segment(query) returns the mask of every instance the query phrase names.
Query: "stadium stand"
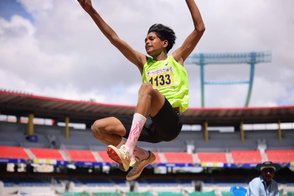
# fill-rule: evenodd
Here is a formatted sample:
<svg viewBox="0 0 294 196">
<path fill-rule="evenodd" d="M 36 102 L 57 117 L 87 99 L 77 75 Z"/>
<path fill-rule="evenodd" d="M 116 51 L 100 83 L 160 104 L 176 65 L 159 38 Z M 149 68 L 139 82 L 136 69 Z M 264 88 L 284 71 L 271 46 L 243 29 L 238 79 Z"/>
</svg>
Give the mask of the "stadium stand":
<svg viewBox="0 0 294 196">
<path fill-rule="evenodd" d="M 18 159 L 22 159 L 26 160 L 30 159 L 30 158 L 26 152 L 24 151 L 23 147 L 11 146 L 0 146 L 0 157 L 3 158 Z"/>
<path fill-rule="evenodd" d="M 246 140 L 243 146 L 238 133 L 222 133 L 215 131 L 209 133 L 210 137 L 207 143 L 203 140 L 202 132 L 196 131 L 183 131 L 173 142 L 164 142 L 152 145 L 144 142 L 139 143 L 144 147 L 158 153 L 156 158 L 161 162 L 167 162 L 171 160 L 174 162 L 189 162 L 194 163 L 200 160 L 200 162 L 230 162 L 239 164 L 246 163 L 257 163 L 263 160 L 262 156 L 277 162 L 283 161 L 290 162 L 294 160 L 292 156 L 294 132 L 290 130 L 283 131 L 284 138 L 279 142 L 277 136 L 277 130 L 267 130 L 267 132 L 261 131 L 246 131 Z M 71 152 L 70 150 L 85 150 L 82 156 L 87 156 L 82 159 L 90 161 L 96 161 L 97 157 L 92 154 L 97 151 L 102 160 L 108 160 L 105 162 L 113 162 L 101 154 L 106 146 L 95 139 L 89 129 L 84 130 L 72 129 L 68 140 L 64 135 L 64 127 L 41 125 L 36 125 L 34 134 L 38 137 L 38 142 L 29 142 L 26 138 L 26 124 L 0 122 L 0 145 L 5 146 L 21 146 L 32 151 L 36 158 L 55 158 L 58 160 L 63 160 L 61 152 L 56 149 L 61 149 L 61 151 Z M 259 139 L 264 139 L 266 142 L 267 157 L 262 151 L 257 150 L 257 145 Z M 195 148 L 196 157 L 191 155 L 186 155 L 187 149 L 187 143 L 192 140 Z M 290 149 L 291 152 L 279 153 L 278 149 L 283 150 Z M 50 139 L 55 138 L 55 149 L 52 146 Z M 282 147 L 277 148 L 275 145 L 271 145 L 277 141 Z M 80 154 L 76 151 L 76 155 L 73 155 L 73 161 L 80 158 L 74 158 Z M 275 158 L 275 153 L 280 155 L 286 158 Z M 181 156 L 181 159 L 174 157 Z M 54 151 L 55 155 L 51 155 Z M 46 156 L 41 154 L 47 154 Z"/>
<path fill-rule="evenodd" d="M 140 142 L 140 145 L 145 148 L 153 151 L 176 152 L 187 152 L 187 142 L 192 140 L 195 147 L 195 151 L 200 152 L 224 152 L 232 149 L 237 150 L 250 150 L 257 149 L 258 140 L 263 139 L 266 141 L 266 145 L 268 149 L 285 149 L 294 147 L 294 143 L 292 139 L 294 136 L 294 130 L 283 130 L 283 136 L 282 141 L 278 141 L 277 134 L 277 130 L 268 130 L 266 131 L 245 131 L 246 138 L 244 143 L 240 142 L 240 136 L 238 132 L 228 133 L 223 133 L 216 131 L 211 131 L 209 134 L 209 139 L 206 143 L 203 138 L 203 133 L 200 131 L 182 131 L 180 135 L 176 139 L 171 142 L 162 142 L 151 145 L 145 142 Z M 38 138 L 38 142 L 30 142 L 26 140 L 26 124 L 2 122 L 0 124 L 0 145 L 29 147 L 50 148 L 52 147 L 50 140 L 53 136 L 55 139 L 55 148 L 94 150 L 105 150 L 105 145 L 95 139 L 89 129 L 81 130 L 71 128 L 69 139 L 66 138 L 64 132 L 64 127 L 41 125 L 36 125 L 34 133 Z M 79 139 L 83 137 L 83 140 Z"/>
<path fill-rule="evenodd" d="M 198 156 L 200 162 L 205 162 L 205 163 L 209 162 L 220 163 L 228 163 L 227 158 L 227 156 L 225 152 L 197 152 L 197 156 Z"/>
<path fill-rule="evenodd" d="M 282 163 L 286 163 L 293 162 L 294 160 L 294 149 L 277 150 L 272 150 L 270 149 L 266 151 L 267 156 L 268 160 L 269 160 L 273 162 Z"/>
<path fill-rule="evenodd" d="M 281 141 L 279 141 L 278 136 L 278 130 L 260 130 L 256 131 L 250 130 L 245 132 L 246 137 L 246 141 L 255 141 L 255 143 L 258 139 L 262 139 L 265 140 L 266 145 L 268 149 L 285 149 L 290 148 L 288 147 L 294 148 L 294 140 L 293 142 L 294 135 L 294 131 L 292 130 L 287 130 L 287 129 L 282 131 L 283 135 L 282 133 L 283 136 Z"/>
<path fill-rule="evenodd" d="M 164 153 L 163 153 L 168 164 L 169 163 L 183 163 L 181 164 L 190 163 L 194 163 L 194 161 L 192 155 L 193 154 L 189 154 L 184 152 L 166 152 Z"/>
<path fill-rule="evenodd" d="M 41 148 L 29 148 L 29 149 L 34 156 L 33 158 L 38 159 L 52 159 L 60 161 L 63 161 L 64 159 L 62 155 L 58 149 Z"/>
<path fill-rule="evenodd" d="M 110 159 L 105 151 L 78 150 L 66 149 L 68 150 L 63 150 L 66 155 L 62 155 L 61 150 L 57 149 L 43 148 L 29 148 L 10 146 L 0 146 L 0 158 L 9 158 L 26 160 L 31 159 L 52 159 L 60 161 L 67 160 L 63 157 L 66 156 L 68 161 L 103 162 L 108 163 L 112 163 L 114 162 Z M 197 152 L 196 154 L 192 154 L 184 152 L 172 152 L 154 153 L 156 157 L 156 163 L 180 163 L 187 164 L 191 163 L 193 164 L 197 162 L 193 156 L 193 155 L 197 155 L 200 163 L 205 163 L 209 162 L 214 163 L 228 163 L 227 154 L 230 154 L 232 161 L 231 163 L 238 164 L 249 164 L 258 163 L 262 162 L 261 159 L 261 154 L 259 150 L 233 150 L 229 153 L 223 152 Z M 268 160 L 278 163 L 289 163 L 294 161 L 294 149 L 286 149 L 284 150 L 266 150 L 267 161 Z M 95 152 L 97 155 L 95 156 Z"/>
<path fill-rule="evenodd" d="M 92 152 L 93 151 L 85 150 L 64 150 L 64 151 L 68 156 L 69 160 L 77 162 L 77 161 L 92 162 L 97 162 L 97 161 L 94 156 Z"/>
<path fill-rule="evenodd" d="M 99 151 L 97 152 L 102 162 L 109 163 L 113 163 L 115 162 L 111 159 L 109 157 L 106 152 L 107 151 Z"/>
<path fill-rule="evenodd" d="M 185 134 L 190 134 L 190 140 L 193 139 L 195 144 L 195 147 L 196 151 L 205 152 L 211 151 L 214 152 L 224 152 L 231 149 L 238 149 L 242 150 L 256 149 L 257 147 L 257 141 L 256 143 L 257 138 L 254 138 L 250 140 L 245 140 L 245 142 L 244 143 L 240 142 L 240 134 L 241 133 L 237 132 L 222 133 L 218 131 L 210 131 L 209 134 L 209 140 L 206 142 L 203 138 L 203 132 L 199 131 L 191 131 Z M 181 133 L 179 137 L 180 140 L 181 138 Z"/>
<path fill-rule="evenodd" d="M 155 163 L 154 161 L 155 164 L 162 163 L 166 162 L 165 157 L 163 157 L 162 153 L 154 152 L 154 154 L 156 158 Z"/>
<path fill-rule="evenodd" d="M 232 159 L 234 164 L 239 164 L 257 163 L 255 164 L 263 162 L 262 161 L 261 154 L 259 150 L 232 150 L 231 153 Z"/>
<path fill-rule="evenodd" d="M 65 128 L 57 124 L 47 125 L 35 124 L 33 132 L 36 140 L 30 141 L 27 137 L 27 125 L 18 119 L 17 122 L 0 122 L 0 163 L 1 173 L 0 180 L 4 181 L 6 193 L 17 193 L 17 195 L 46 195 L 50 196 L 65 195 L 154 195 L 162 194 L 193 195 L 229 195 L 230 187 L 237 181 L 246 188 L 249 179 L 258 174 L 253 168 L 255 164 L 265 160 L 270 160 L 281 164 L 283 170 L 276 175 L 284 196 L 294 192 L 293 166 L 294 133 L 293 128 L 283 129 L 279 138 L 277 129 L 257 130 L 245 129 L 244 134 L 244 141 L 241 141 L 241 134 L 238 128 L 240 121 L 232 114 L 236 114 L 243 118 L 243 116 L 238 114 L 252 109 L 227 109 L 223 112 L 218 109 L 205 111 L 199 116 L 204 121 L 206 117 L 213 121 L 221 124 L 222 117 L 226 118 L 227 122 L 234 121 L 232 132 L 222 132 L 216 129 L 208 131 L 208 140 L 204 141 L 203 130 L 183 130 L 179 136 L 173 141 L 153 144 L 139 141 L 139 145 L 148 150 L 152 150 L 157 158 L 155 164 L 145 169 L 141 177 L 138 181 L 138 190 L 130 193 L 130 185 L 125 180 L 125 174 L 115 167 L 112 160 L 108 157 L 105 151 L 106 145 L 100 142 L 94 138 L 89 127 L 92 117 L 97 118 L 97 114 L 105 116 L 108 111 L 105 105 L 99 105 L 97 112 L 89 108 L 96 108 L 94 103 L 83 105 L 83 102 L 71 102 L 53 99 L 49 100 L 52 107 L 50 111 L 53 115 L 53 119 L 60 122 L 64 121 L 63 110 L 57 111 L 59 104 L 64 104 L 65 108 L 73 111 L 74 119 L 80 122 L 87 121 L 86 129 L 77 129 L 71 126 L 69 128 L 69 138 L 65 136 Z M 25 107 L 12 107 L 6 111 L 7 102 L 1 104 L 1 112 L 5 111 L 7 115 L 14 114 L 18 117 L 29 114 Z M 258 109 L 256 107 L 252 113 L 260 123 L 273 119 L 265 114 L 268 113 L 280 117 L 275 108 L 264 111 L 260 119 Z M 44 164 L 53 164 L 54 171 L 47 175 L 41 172 L 36 173 L 37 166 Z M 17 97 L 3 97 L 3 100 L 13 100 L 19 98 L 22 103 L 35 103 L 36 97 L 26 98 Z M 293 120 L 292 107 L 287 108 L 281 108 L 284 120 Z M 191 181 L 196 180 L 203 181 L 204 185 L 202 192 L 195 192 Z M 185 117 L 188 122 L 195 122 L 198 111 L 187 111 L 193 117 Z M 37 159 L 50 159 L 59 160 L 59 162 L 34 161 Z M 210 112 L 227 115 L 230 117 L 220 115 L 218 121 Z M 48 111 L 46 107 L 42 114 L 44 118 L 48 117 Z M 85 162 L 86 165 L 77 165 L 73 170 L 75 162 Z M 121 112 L 126 111 L 126 106 L 115 110 Z M 43 99 L 38 103 L 47 105 L 47 99 Z M 14 167 L 14 172 L 8 171 L 7 165 Z M 175 167 L 187 167 L 184 169 L 174 170 Z M 86 162 L 96 162 L 95 166 Z M 250 168 L 246 168 L 243 164 L 249 164 Z M 223 163 L 221 164 L 205 164 L 203 163 Z M 26 162 L 26 169 L 21 166 Z M 89 110 L 93 111 L 88 117 Z M 0 196 L 2 194 L 0 182 Z M 86 107 L 87 110 L 79 110 Z M 255 119 L 249 123 L 255 123 Z M 194 148 L 188 148 L 190 144 Z"/>
</svg>

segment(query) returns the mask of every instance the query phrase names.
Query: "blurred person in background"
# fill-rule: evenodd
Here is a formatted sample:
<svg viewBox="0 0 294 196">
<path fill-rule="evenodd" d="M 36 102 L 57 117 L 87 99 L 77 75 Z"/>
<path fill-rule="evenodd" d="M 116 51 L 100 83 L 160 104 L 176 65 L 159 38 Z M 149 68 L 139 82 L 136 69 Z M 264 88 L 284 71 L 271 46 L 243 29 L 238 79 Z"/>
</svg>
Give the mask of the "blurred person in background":
<svg viewBox="0 0 294 196">
<path fill-rule="evenodd" d="M 256 166 L 256 169 L 260 171 L 261 175 L 257 177 L 250 181 L 248 189 L 248 196 L 279 196 L 279 193 L 278 184 L 273 178 L 275 174 L 276 171 L 280 169 L 280 166 L 270 161 L 268 161 L 263 163 Z"/>
</svg>

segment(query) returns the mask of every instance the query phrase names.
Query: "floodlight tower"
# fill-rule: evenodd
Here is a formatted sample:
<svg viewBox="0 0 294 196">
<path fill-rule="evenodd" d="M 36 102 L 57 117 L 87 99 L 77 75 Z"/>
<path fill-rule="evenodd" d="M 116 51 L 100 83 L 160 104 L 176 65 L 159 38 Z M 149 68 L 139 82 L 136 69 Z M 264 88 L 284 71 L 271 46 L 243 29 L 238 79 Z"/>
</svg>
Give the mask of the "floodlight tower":
<svg viewBox="0 0 294 196">
<path fill-rule="evenodd" d="M 249 104 L 252 90 L 253 82 L 254 78 L 255 64 L 260 63 L 271 62 L 271 52 L 267 51 L 265 52 L 260 52 L 238 53 L 198 53 L 190 55 L 186 62 L 188 64 L 193 64 L 200 65 L 200 71 L 201 93 L 201 106 L 205 108 L 205 98 L 204 89 L 205 85 L 223 85 L 244 84 L 248 84 L 248 88 L 247 95 L 245 103 L 246 108 Z M 211 64 L 250 64 L 250 75 L 248 80 L 244 80 L 238 81 L 237 80 L 231 81 L 205 81 L 204 77 L 205 73 L 204 66 Z"/>
</svg>

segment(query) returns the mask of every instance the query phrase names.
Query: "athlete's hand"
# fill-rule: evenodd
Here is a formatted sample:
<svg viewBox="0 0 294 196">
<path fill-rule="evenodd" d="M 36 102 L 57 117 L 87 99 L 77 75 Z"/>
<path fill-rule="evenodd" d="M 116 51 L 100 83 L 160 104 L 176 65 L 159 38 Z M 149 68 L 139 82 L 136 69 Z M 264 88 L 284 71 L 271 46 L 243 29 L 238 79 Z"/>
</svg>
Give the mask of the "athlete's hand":
<svg viewBox="0 0 294 196">
<path fill-rule="evenodd" d="M 83 9 L 87 12 L 89 12 L 93 7 L 92 8 L 92 4 L 91 0 L 77 0 L 80 4 Z"/>
</svg>

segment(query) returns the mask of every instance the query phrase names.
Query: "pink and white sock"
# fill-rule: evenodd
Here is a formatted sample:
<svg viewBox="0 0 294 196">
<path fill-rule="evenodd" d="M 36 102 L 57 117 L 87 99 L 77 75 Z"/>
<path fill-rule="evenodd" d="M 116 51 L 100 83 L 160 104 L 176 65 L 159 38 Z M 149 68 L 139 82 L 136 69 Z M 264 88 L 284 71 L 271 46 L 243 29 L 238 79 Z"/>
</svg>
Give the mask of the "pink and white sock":
<svg viewBox="0 0 294 196">
<path fill-rule="evenodd" d="M 126 138 L 122 137 L 120 142 L 116 147 L 119 149 L 123 144 L 124 146 L 127 140 Z M 131 160 L 135 161 L 135 157 L 133 154 L 131 157 Z"/>
<path fill-rule="evenodd" d="M 141 160 L 147 159 L 149 155 L 148 151 L 144 150 L 144 149 L 137 146 L 136 145 L 133 151 L 133 157 L 132 155 L 131 160 L 136 161 L 136 159 Z M 126 141 L 126 138 L 122 137 L 121 142 L 115 147 L 119 148 L 126 143 L 127 139 Z"/>
<path fill-rule="evenodd" d="M 132 156 L 134 149 L 135 148 L 139 137 L 141 133 L 143 127 L 146 121 L 146 117 L 138 113 L 135 113 L 133 119 L 131 128 L 130 133 L 125 145 L 129 151 L 130 155 Z"/>
</svg>

